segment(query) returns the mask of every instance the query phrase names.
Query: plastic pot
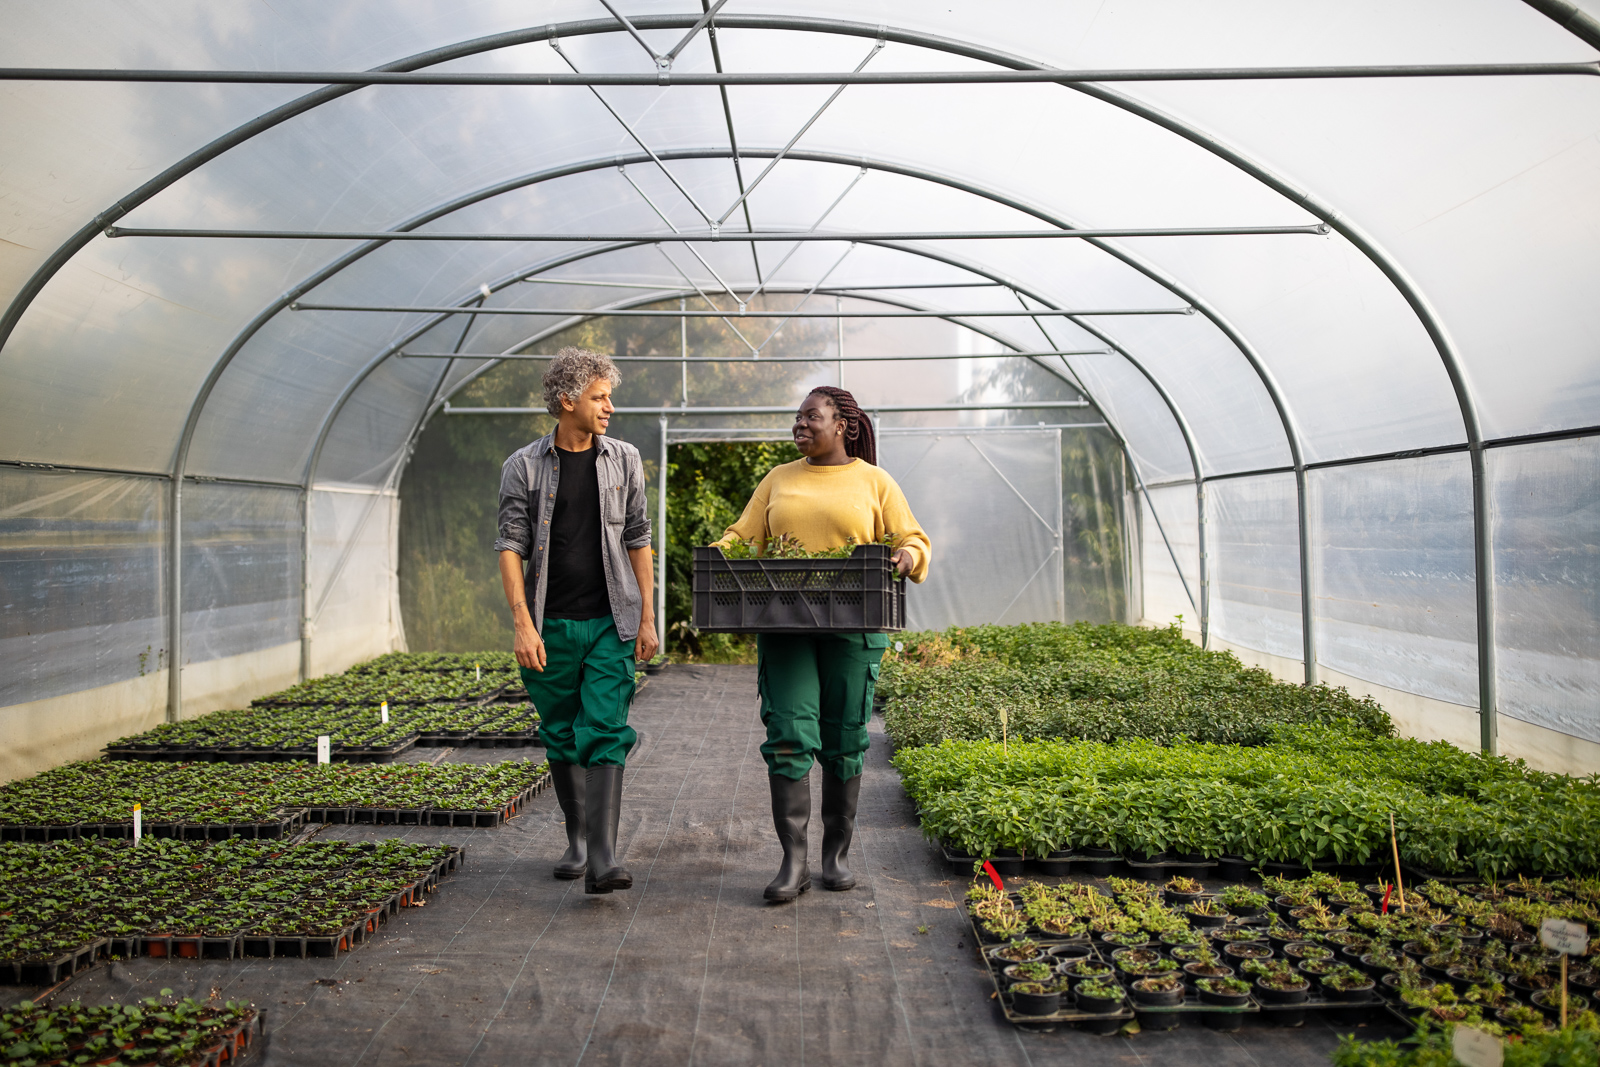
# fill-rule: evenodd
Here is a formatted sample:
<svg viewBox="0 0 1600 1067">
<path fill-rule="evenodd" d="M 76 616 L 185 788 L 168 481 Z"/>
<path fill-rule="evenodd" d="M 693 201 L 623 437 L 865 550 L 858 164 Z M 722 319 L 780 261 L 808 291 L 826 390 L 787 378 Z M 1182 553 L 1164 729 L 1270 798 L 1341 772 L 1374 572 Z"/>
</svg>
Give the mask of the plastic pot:
<svg viewBox="0 0 1600 1067">
<path fill-rule="evenodd" d="M 1054 1014 L 1060 1010 L 1060 991 L 1055 991 L 1043 994 L 1012 990 L 1012 1007 L 1017 1014 L 1041 1016 Z"/>
<path fill-rule="evenodd" d="M 1124 998 L 1120 994 L 1114 998 L 1106 998 L 1084 995 L 1080 990 L 1075 993 L 1075 1002 L 1079 1011 L 1088 1014 L 1104 1014 L 1118 1011 L 1122 1006 Z"/>
<path fill-rule="evenodd" d="M 1321 991 L 1325 1000 L 1333 1002 L 1366 1001 L 1375 988 L 1375 983 L 1369 981 L 1361 985 L 1348 989 L 1340 989 L 1326 983 L 1322 984 Z"/>
<path fill-rule="evenodd" d="M 1274 1004 L 1298 1004 L 1306 1002 L 1309 996 L 1310 983 L 1306 981 L 1302 982 L 1298 987 L 1286 989 L 1263 986 L 1259 980 L 1253 986 L 1254 993 L 1263 1003 Z"/>
<path fill-rule="evenodd" d="M 1152 983 L 1162 981 L 1159 979 L 1141 979 L 1132 983 L 1131 989 L 1134 1002 L 1138 1005 L 1157 1007 L 1172 1007 L 1181 1005 L 1184 997 L 1184 989 L 1181 982 L 1176 983 L 1176 988 L 1167 989 L 1161 988 L 1152 988 Z"/>
<path fill-rule="evenodd" d="M 1236 1008 L 1243 1007 L 1247 1004 L 1250 993 L 1233 993 L 1217 992 L 1208 988 L 1206 983 L 1197 983 L 1196 989 L 1201 1003 L 1214 1006 Z"/>
</svg>

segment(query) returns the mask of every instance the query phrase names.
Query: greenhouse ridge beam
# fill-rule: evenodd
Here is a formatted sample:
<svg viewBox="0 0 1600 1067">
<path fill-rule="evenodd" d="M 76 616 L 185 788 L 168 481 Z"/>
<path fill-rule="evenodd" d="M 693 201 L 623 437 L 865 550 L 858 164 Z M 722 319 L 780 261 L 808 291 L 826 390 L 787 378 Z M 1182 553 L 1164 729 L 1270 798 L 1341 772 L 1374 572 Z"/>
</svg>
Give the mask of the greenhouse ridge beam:
<svg viewBox="0 0 1600 1067">
<path fill-rule="evenodd" d="M 1113 354 L 1109 348 L 1055 351 L 1012 351 L 992 353 L 909 355 L 851 356 L 845 359 L 846 364 L 936 360 L 985 360 L 1059 356 L 1102 355 Z M 834 363 L 838 359 L 830 356 L 808 357 L 780 356 L 759 357 L 747 356 L 729 357 L 707 356 L 621 356 L 611 355 L 611 362 L 678 366 L 683 363 L 700 364 L 757 364 Z M 394 354 L 398 358 L 449 359 L 540 360 L 555 359 L 555 354 L 521 353 L 434 353 L 401 351 Z"/>
<path fill-rule="evenodd" d="M 862 404 L 862 409 L 871 412 L 901 413 L 955 411 L 1020 410 L 1037 410 L 1093 407 L 1088 400 L 1034 400 L 1030 401 L 906 405 Z M 796 411 L 794 405 L 757 405 L 753 406 L 715 406 L 664 408 L 660 407 L 615 407 L 614 413 L 620 415 L 654 415 L 670 417 L 723 416 L 752 414 L 773 415 L 792 415 Z M 531 407 L 453 407 L 446 401 L 443 410 L 448 415 L 549 415 L 548 409 Z"/>
<path fill-rule="evenodd" d="M 615 317 L 708 319 L 744 318 L 785 319 L 789 318 L 816 319 L 944 318 L 1025 318 L 1041 316 L 1064 317 L 1085 316 L 1090 317 L 1168 315 L 1193 315 L 1193 307 L 1106 309 L 1036 309 L 924 310 L 891 312 L 721 311 L 704 311 L 585 308 L 536 308 L 494 307 L 481 310 L 464 306 L 336 305 L 293 303 L 289 310 L 374 313 L 414 313 L 444 315 L 466 314 L 483 315 Z"/>
<path fill-rule="evenodd" d="M 121 82 L 343 86 L 355 87 L 385 85 L 583 87 L 919 85 L 1054 84 L 1073 85 L 1124 82 L 1251 81 L 1600 75 L 1600 61 L 1533 63 L 1426 64 L 1281 67 L 1018 69 L 971 71 L 820 72 L 816 71 L 771 72 L 677 73 L 664 69 L 654 73 L 589 73 L 561 72 L 498 73 L 394 71 L 283 71 L 0 67 L 0 81 Z M 681 24 L 682 18 L 667 16 L 638 22 L 659 25 Z M 723 29 L 758 22 L 754 18 L 722 19 Z"/>
<path fill-rule="evenodd" d="M 245 229 L 106 227 L 105 237 L 368 241 L 403 241 L 561 243 L 581 242 L 610 243 L 635 241 L 648 243 L 855 242 L 1096 238 L 1325 235 L 1332 231 L 1326 223 L 1267 226 L 1137 228 L 1103 228 L 1024 230 L 852 232 L 774 231 L 728 231 L 629 233 L 521 233 L 364 230 L 271 230 Z"/>
</svg>

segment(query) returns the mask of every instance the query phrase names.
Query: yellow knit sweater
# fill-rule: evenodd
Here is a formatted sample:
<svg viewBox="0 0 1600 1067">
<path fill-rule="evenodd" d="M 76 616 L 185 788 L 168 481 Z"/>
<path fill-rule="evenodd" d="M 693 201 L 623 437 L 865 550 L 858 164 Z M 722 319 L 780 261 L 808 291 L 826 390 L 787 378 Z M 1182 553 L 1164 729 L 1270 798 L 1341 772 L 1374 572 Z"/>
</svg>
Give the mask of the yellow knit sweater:
<svg viewBox="0 0 1600 1067">
<path fill-rule="evenodd" d="M 810 551 L 820 551 L 842 547 L 853 537 L 857 543 L 872 543 L 893 532 L 895 548 L 905 548 L 914 558 L 909 577 L 920 584 L 926 577 L 931 551 L 929 540 L 915 519 L 899 486 L 883 469 L 858 459 L 837 466 L 814 466 L 802 459 L 775 467 L 763 478 L 737 521 L 716 544 L 721 547 L 735 538 L 763 542 L 769 537 L 788 534 L 798 539 Z"/>
</svg>

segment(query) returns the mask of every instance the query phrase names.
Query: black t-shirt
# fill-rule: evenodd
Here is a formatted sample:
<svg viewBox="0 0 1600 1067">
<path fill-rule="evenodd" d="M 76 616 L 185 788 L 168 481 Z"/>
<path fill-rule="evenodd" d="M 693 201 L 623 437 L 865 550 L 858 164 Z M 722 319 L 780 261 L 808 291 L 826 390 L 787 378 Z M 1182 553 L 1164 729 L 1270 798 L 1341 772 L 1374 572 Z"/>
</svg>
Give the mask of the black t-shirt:
<svg viewBox="0 0 1600 1067">
<path fill-rule="evenodd" d="M 599 448 L 593 447 L 580 453 L 555 448 L 558 464 L 558 484 L 551 523 L 549 565 L 544 616 L 548 618 L 583 620 L 602 618 L 611 614 L 602 554 L 600 502 L 596 464 Z"/>
</svg>

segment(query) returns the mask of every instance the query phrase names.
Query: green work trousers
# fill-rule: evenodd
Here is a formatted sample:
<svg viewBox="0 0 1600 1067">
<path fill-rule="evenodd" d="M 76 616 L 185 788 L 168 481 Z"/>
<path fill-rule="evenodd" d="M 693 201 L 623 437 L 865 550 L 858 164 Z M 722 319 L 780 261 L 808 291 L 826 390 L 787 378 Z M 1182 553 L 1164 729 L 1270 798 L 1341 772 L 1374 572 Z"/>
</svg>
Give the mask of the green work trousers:
<svg viewBox="0 0 1600 1067">
<path fill-rule="evenodd" d="M 627 722 L 635 687 L 634 641 L 621 641 L 611 616 L 590 620 L 545 619 L 542 635 L 546 652 L 546 666 L 542 672 L 519 667 L 527 691 L 540 717 L 540 734 L 550 760 L 582 766 L 623 765 L 638 736 Z"/>
<path fill-rule="evenodd" d="M 814 760 L 820 758 L 825 769 L 843 780 L 861 774 L 868 743 L 868 726 L 881 659 L 890 639 L 884 633 L 758 634 L 758 681 L 761 719 L 767 730 L 767 741 L 760 747 L 771 774 L 799 781 L 808 775 Z"/>
</svg>

